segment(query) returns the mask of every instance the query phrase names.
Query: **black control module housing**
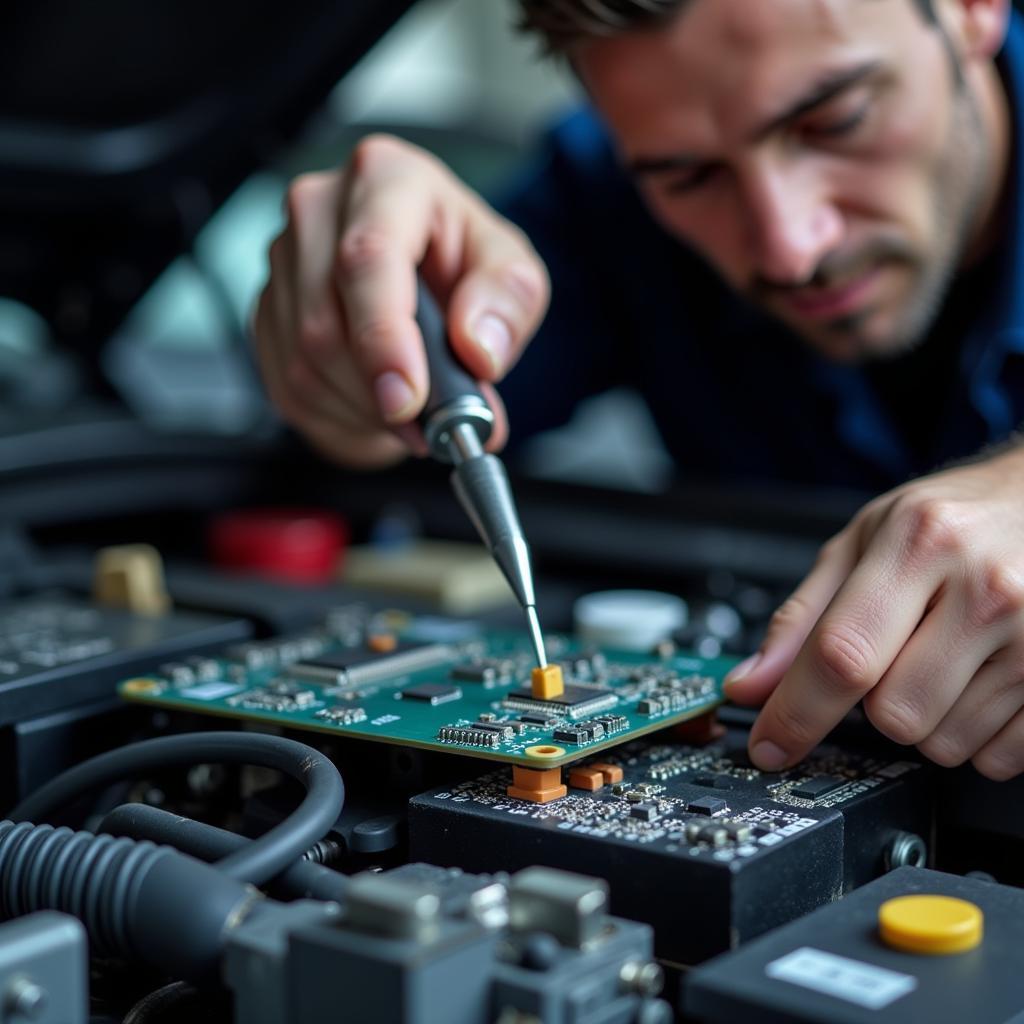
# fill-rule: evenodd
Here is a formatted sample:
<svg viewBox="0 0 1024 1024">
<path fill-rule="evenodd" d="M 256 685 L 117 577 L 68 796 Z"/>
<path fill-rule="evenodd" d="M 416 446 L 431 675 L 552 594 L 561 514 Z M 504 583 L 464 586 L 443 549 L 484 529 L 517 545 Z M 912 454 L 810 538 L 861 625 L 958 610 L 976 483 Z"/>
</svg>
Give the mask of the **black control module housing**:
<svg viewBox="0 0 1024 1024">
<path fill-rule="evenodd" d="M 600 876 L 610 882 L 613 912 L 654 925 L 657 956 L 681 964 L 695 964 L 835 900 L 899 862 L 923 862 L 931 818 L 927 767 L 915 761 L 896 761 L 824 747 L 799 766 L 781 774 L 761 773 L 747 759 L 742 732 L 705 747 L 638 741 L 597 762 L 613 762 L 623 770 L 622 781 L 590 793 L 571 788 L 567 797 L 541 805 L 507 797 L 508 772 L 502 770 L 412 798 L 409 808 L 410 854 L 414 859 L 476 871 L 513 870 L 538 864 Z"/>
<path fill-rule="evenodd" d="M 908 1021 L 1007 1024 L 1024 1020 L 1024 983 L 1021 979 L 1021 949 L 1024 944 L 1024 891 L 995 883 L 913 868 L 900 868 L 872 882 L 833 906 L 825 907 L 689 974 L 686 987 L 686 1009 L 699 1020 L 712 1024 L 827 1021 L 831 1024 L 888 1024 Z M 984 914 L 984 937 L 975 949 L 947 955 L 921 954 L 888 947 L 878 935 L 878 910 L 888 899 L 923 894 L 946 896 L 971 902 Z"/>
</svg>

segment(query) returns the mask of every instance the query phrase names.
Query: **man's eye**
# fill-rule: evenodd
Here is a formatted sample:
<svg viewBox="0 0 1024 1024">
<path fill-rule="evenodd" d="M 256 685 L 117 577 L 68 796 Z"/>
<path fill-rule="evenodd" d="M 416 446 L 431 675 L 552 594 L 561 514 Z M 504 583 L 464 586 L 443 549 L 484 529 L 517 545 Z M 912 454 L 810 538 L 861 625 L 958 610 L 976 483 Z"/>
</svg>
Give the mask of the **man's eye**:
<svg viewBox="0 0 1024 1024">
<path fill-rule="evenodd" d="M 717 170 L 714 166 L 710 165 L 705 167 L 699 167 L 684 175 L 670 179 L 664 186 L 666 192 L 670 194 L 684 194 L 694 191 L 707 182 L 713 177 Z"/>
<path fill-rule="evenodd" d="M 803 129 L 805 134 L 816 137 L 827 138 L 835 138 L 852 134 L 865 122 L 870 108 L 866 104 L 844 117 L 831 120 L 823 120 L 806 124 Z"/>
</svg>

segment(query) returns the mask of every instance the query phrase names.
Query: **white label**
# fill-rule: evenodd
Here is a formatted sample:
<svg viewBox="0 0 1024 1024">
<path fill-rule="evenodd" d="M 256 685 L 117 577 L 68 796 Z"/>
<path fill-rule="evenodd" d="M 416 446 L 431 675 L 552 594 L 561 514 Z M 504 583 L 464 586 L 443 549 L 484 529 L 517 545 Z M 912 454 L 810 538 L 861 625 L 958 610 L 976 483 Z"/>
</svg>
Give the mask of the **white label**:
<svg viewBox="0 0 1024 1024">
<path fill-rule="evenodd" d="M 912 976 L 808 947 L 804 947 L 766 965 L 765 971 L 768 976 L 806 988 L 874 1010 L 883 1008 L 917 988 L 917 979 Z"/>
<path fill-rule="evenodd" d="M 207 701 L 219 699 L 239 692 L 243 687 L 234 684 L 223 682 L 211 682 L 177 691 L 180 695 L 188 698 Z"/>
</svg>

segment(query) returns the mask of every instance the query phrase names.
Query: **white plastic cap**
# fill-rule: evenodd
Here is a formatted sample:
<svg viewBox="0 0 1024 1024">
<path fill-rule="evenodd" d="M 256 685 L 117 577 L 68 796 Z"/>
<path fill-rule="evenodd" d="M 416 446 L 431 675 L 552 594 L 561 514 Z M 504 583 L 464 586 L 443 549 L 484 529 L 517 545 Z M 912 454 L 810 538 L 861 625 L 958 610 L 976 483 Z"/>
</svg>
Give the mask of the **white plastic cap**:
<svg viewBox="0 0 1024 1024">
<path fill-rule="evenodd" d="M 574 617 L 575 631 L 580 639 L 597 645 L 637 651 L 648 651 L 671 636 L 674 631 L 686 625 L 688 617 L 687 605 L 681 598 L 661 592 L 637 590 L 615 590 L 592 593 L 581 598 L 574 604 Z"/>
</svg>

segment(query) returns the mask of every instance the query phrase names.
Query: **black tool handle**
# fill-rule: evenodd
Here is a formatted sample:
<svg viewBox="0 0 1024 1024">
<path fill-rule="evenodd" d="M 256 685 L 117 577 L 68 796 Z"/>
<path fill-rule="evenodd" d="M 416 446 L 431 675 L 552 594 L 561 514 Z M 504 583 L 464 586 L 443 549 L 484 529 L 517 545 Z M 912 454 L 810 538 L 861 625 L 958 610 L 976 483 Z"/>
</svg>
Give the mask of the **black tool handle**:
<svg viewBox="0 0 1024 1024">
<path fill-rule="evenodd" d="M 429 395 L 419 422 L 424 425 L 439 409 L 461 398 L 472 397 L 485 402 L 478 383 L 460 364 L 451 347 L 443 315 L 424 283 L 420 279 L 417 290 L 417 308 L 416 319 L 422 333 L 427 359 L 429 375 Z"/>
</svg>

